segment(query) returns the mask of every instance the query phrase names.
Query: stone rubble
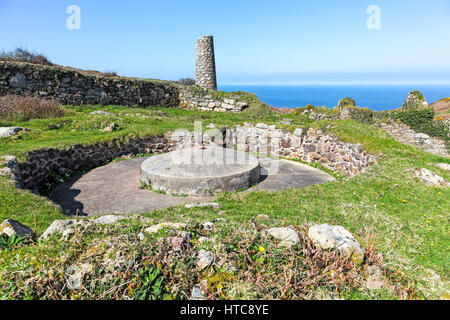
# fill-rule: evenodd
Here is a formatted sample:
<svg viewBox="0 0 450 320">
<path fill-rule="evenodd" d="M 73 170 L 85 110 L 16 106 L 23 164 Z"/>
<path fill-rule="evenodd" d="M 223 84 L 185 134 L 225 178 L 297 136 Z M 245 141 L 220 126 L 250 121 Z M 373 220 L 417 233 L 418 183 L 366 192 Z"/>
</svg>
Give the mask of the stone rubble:
<svg viewBox="0 0 450 320">
<path fill-rule="evenodd" d="M 427 135 L 422 133 L 418 133 L 405 124 L 401 124 L 394 122 L 388 124 L 386 123 L 376 124 L 381 128 L 390 134 L 395 140 L 404 144 L 414 146 L 418 148 L 422 149 L 427 152 L 440 156 L 449 157 L 449 154 L 444 141 L 434 137 L 431 137 Z"/>
<path fill-rule="evenodd" d="M 239 97 L 234 96 L 227 98 L 219 98 L 221 97 L 213 98 L 207 91 L 201 92 L 195 92 L 189 88 L 184 88 L 186 89 L 181 89 L 179 98 L 181 105 L 189 109 L 194 109 L 202 111 L 230 112 L 237 113 L 241 112 L 245 109 L 249 107 L 248 103 L 244 101 L 239 101 Z"/>
</svg>

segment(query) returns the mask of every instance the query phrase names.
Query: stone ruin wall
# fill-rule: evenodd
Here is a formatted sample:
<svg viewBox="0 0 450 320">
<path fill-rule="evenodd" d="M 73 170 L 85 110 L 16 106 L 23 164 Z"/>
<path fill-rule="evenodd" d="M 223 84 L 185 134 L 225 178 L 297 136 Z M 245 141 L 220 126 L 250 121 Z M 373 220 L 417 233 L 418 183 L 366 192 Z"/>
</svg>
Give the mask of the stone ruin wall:
<svg viewBox="0 0 450 320">
<path fill-rule="evenodd" d="M 65 105 L 81 105 L 86 104 L 111 105 L 121 105 L 145 107 L 159 106 L 172 107 L 179 105 L 179 92 L 177 87 L 168 83 L 137 79 L 116 77 L 109 77 L 93 75 L 89 75 L 70 69 L 15 62 L 0 62 L 0 95 L 14 94 L 25 96 L 38 96 L 48 98 L 55 98 Z"/>
<path fill-rule="evenodd" d="M 176 107 L 180 106 L 203 111 L 236 112 L 241 112 L 249 106 L 246 102 L 239 101 L 238 97 L 234 98 L 213 98 L 208 91 L 198 88 L 178 86 L 174 84 L 140 79 L 136 79 L 88 75 L 75 71 L 56 67 L 42 66 L 28 63 L 8 62 L 0 62 L 0 96 L 11 94 L 23 96 L 37 96 L 45 98 L 54 98 L 64 105 L 122 105 L 134 107 Z"/>
<path fill-rule="evenodd" d="M 75 145 L 67 149 L 62 149 L 50 148 L 38 150 L 26 153 L 26 162 L 18 162 L 12 157 L 0 157 L 0 164 L 9 167 L 9 175 L 15 180 L 18 187 L 32 190 L 37 193 L 40 190 L 45 189 L 47 184 L 58 184 L 61 180 L 78 172 L 86 171 L 106 164 L 116 158 L 124 156 L 131 156 L 146 153 L 163 153 L 172 151 L 173 149 L 169 143 L 167 138 L 162 136 L 158 137 L 135 139 L 128 142 L 124 142 L 118 141 L 99 143 L 88 145 Z"/>
<path fill-rule="evenodd" d="M 232 97 L 224 98 L 214 98 L 207 91 L 203 92 L 197 90 L 193 90 L 190 88 L 180 90 L 180 106 L 184 107 L 188 109 L 194 109 L 202 111 L 230 112 L 238 113 L 244 110 L 250 106 L 247 102 L 241 101 L 237 98 Z"/>
<path fill-rule="evenodd" d="M 62 179 L 75 173 L 92 169 L 104 165 L 116 158 L 152 153 L 157 154 L 169 152 L 181 147 L 204 146 L 213 143 L 225 147 L 235 147 L 239 150 L 248 152 L 274 155 L 286 158 L 298 159 L 310 163 L 319 162 L 323 167 L 350 177 L 368 170 L 376 162 L 376 157 L 366 152 L 362 145 L 343 142 L 337 138 L 311 128 L 306 132 L 299 128 L 292 133 L 278 128 L 274 125 L 245 123 L 230 129 L 212 129 L 203 133 L 180 131 L 171 132 L 163 136 L 135 139 L 128 142 L 117 141 L 100 143 L 89 145 L 76 145 L 66 149 L 56 149 L 52 148 L 38 150 L 27 153 L 25 162 L 18 163 L 14 157 L 0 157 L 0 165 L 8 167 L 0 169 L 0 174 L 8 174 L 15 180 L 18 187 L 37 191 L 46 187 L 46 185 L 59 183 Z"/>
<path fill-rule="evenodd" d="M 204 36 L 197 39 L 196 56 L 196 84 L 203 88 L 217 90 L 217 86 L 216 71 L 215 62 L 214 43 L 213 36 Z"/>
<path fill-rule="evenodd" d="M 225 130 L 212 129 L 204 133 L 188 133 L 181 131 L 171 136 L 177 146 L 184 140 L 182 147 L 200 146 L 214 143 L 224 147 L 234 147 L 241 151 L 264 154 L 285 158 L 296 159 L 311 163 L 319 162 L 323 167 L 348 177 L 352 177 L 369 169 L 376 161 L 376 156 L 369 154 L 361 144 L 354 144 L 343 142 L 332 135 L 328 135 L 321 131 L 311 128 L 306 131 L 298 127 L 293 133 L 278 128 L 274 125 L 245 123 L 242 125 L 238 125 L 233 128 Z"/>
</svg>

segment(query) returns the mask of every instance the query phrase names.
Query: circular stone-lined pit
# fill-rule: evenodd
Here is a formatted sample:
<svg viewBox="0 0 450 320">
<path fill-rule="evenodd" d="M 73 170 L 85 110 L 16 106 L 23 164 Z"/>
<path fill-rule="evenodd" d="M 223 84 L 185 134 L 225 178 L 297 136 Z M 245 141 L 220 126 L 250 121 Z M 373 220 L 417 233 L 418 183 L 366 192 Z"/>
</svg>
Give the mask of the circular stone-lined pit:
<svg viewBox="0 0 450 320">
<path fill-rule="evenodd" d="M 141 170 L 141 181 L 155 190 L 177 195 L 204 196 L 243 189 L 249 188 L 253 185 L 259 182 L 261 173 L 260 164 L 258 159 L 244 152 L 231 149 L 216 147 L 204 147 L 202 148 L 190 148 L 177 150 L 172 152 L 152 157 L 142 163 Z"/>
</svg>

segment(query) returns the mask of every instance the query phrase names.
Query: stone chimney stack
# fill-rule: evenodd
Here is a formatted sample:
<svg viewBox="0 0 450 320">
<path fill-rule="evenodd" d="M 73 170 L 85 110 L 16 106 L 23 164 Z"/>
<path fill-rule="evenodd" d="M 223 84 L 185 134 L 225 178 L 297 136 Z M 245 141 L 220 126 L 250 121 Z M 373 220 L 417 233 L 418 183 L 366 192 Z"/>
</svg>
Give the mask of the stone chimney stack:
<svg viewBox="0 0 450 320">
<path fill-rule="evenodd" d="M 217 90 L 216 69 L 215 64 L 214 43 L 213 36 L 204 36 L 197 39 L 196 58 L 196 84 L 203 88 Z"/>
</svg>

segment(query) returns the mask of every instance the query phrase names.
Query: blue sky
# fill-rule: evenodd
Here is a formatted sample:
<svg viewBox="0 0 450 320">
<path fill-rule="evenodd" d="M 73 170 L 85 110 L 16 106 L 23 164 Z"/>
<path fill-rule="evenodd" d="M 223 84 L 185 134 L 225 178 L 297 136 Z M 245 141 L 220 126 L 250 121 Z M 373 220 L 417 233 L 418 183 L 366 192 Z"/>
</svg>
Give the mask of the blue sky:
<svg viewBox="0 0 450 320">
<path fill-rule="evenodd" d="M 90 0 L 0 0 L 0 50 L 10 50 L 19 45 L 44 53 L 55 63 L 87 69 L 117 72 L 122 75 L 176 80 L 182 77 L 193 77 L 195 64 L 195 41 L 200 36 L 211 33 L 215 38 L 217 67 L 219 84 L 241 83 L 418 83 L 450 83 L 450 0 L 317 0 L 313 1 L 291 0 L 229 0 L 225 1 L 181 0 L 114 1 Z M 68 30 L 66 26 L 68 5 L 78 5 L 81 10 L 81 30 Z M 365 24 L 370 15 L 365 12 L 371 4 L 381 8 L 381 30 L 369 30 Z"/>
</svg>

